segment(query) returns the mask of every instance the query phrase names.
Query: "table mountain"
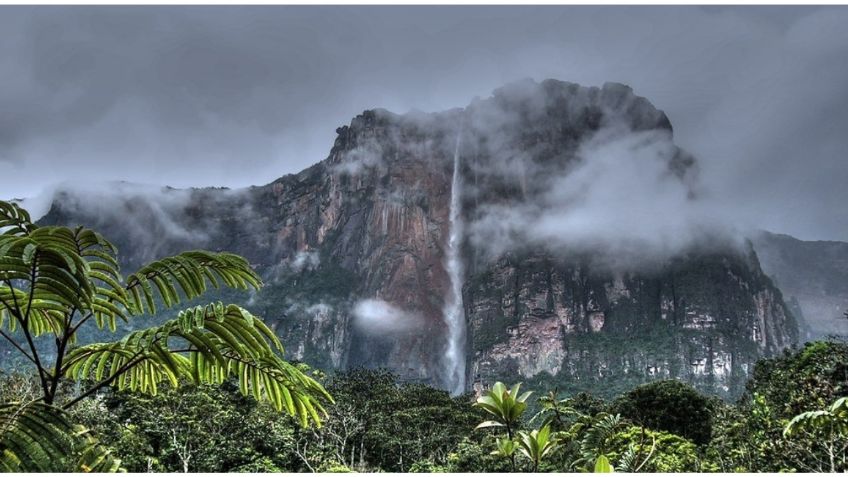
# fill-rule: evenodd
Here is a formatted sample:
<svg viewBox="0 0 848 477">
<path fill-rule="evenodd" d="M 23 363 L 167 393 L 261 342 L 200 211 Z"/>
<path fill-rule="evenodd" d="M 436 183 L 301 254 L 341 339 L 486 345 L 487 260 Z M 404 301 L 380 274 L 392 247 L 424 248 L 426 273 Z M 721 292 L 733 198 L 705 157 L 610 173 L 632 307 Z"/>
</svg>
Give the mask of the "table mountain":
<svg viewBox="0 0 848 477">
<path fill-rule="evenodd" d="M 627 162 L 630 152 L 639 155 L 653 174 L 684 201 L 698 201 L 696 160 L 672 144 L 672 126 L 666 115 L 622 84 L 586 87 L 553 80 L 538 83 L 529 80 L 508 85 L 466 107 L 438 113 L 395 114 L 381 109 L 365 111 L 339 130 L 327 158 L 300 173 L 284 176 L 267 185 L 238 190 L 151 188 L 122 183 L 59 192 L 42 223 L 83 224 L 98 229 L 117 244 L 126 270 L 160 256 L 192 248 L 230 251 L 246 256 L 268 283 L 258 294 L 238 297 L 270 323 L 283 340 L 289 356 L 323 368 L 386 367 L 406 378 L 464 390 L 486 386 L 495 380 L 543 382 L 544 386 L 609 394 L 649 380 L 674 376 L 723 397 L 738 395 L 756 359 L 776 353 L 797 340 L 797 326 L 778 289 L 763 272 L 751 245 L 679 223 L 655 245 L 651 227 L 630 227 L 644 232 L 635 238 L 590 226 L 607 216 L 580 208 L 594 192 L 614 194 L 620 191 L 603 173 L 592 175 L 590 154 L 612 171 L 628 165 L 638 177 L 642 166 Z M 451 290 L 462 290 L 457 326 L 448 326 Z M 448 270 L 451 230 L 463 230 L 453 247 L 460 268 Z M 561 234 L 559 214 L 574 210 L 584 213 Z M 446 358 L 451 341 L 458 343 L 461 355 Z"/>
</svg>

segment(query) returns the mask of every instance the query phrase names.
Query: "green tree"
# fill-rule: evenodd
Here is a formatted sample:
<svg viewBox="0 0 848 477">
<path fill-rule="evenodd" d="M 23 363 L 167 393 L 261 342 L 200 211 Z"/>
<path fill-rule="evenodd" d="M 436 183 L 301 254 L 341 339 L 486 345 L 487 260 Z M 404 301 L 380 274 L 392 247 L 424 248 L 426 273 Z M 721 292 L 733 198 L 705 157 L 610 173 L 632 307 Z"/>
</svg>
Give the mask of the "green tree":
<svg viewBox="0 0 848 477">
<path fill-rule="evenodd" d="M 397 472 L 408 472 L 414 463 L 429 462 L 436 467 L 446 465 L 449 456 L 482 418 L 483 412 L 469 406 L 470 396 L 452 398 L 447 392 L 417 383 L 402 383 L 396 375 L 383 370 L 356 369 L 335 375 L 327 383 L 327 388 L 339 403 L 328 409 L 328 415 L 320 429 L 303 429 L 296 432 L 298 457 L 306 470 L 318 470 L 327 462 L 336 462 L 356 471 L 375 470 Z"/>
<path fill-rule="evenodd" d="M 712 439 L 706 452 L 712 461 L 716 462 L 721 472 L 747 472 L 751 469 L 757 469 L 759 454 L 754 443 L 756 439 L 752 418 L 746 405 L 734 405 L 718 401 L 713 403 L 712 409 L 714 426 Z"/>
<path fill-rule="evenodd" d="M 115 332 L 117 321 L 129 322 L 133 317 L 157 313 L 157 308 L 172 308 L 185 299 L 200 297 L 208 288 L 223 285 L 237 289 L 259 288 L 262 282 L 244 258 L 231 254 L 191 251 L 150 263 L 124 278 L 119 269 L 116 248 L 97 232 L 82 227 L 36 226 L 26 211 L 15 204 L 0 201 L 0 335 L 34 367 L 40 390 L 40 414 L 50 413 L 55 423 L 67 409 L 108 386 L 155 394 L 160 383 L 167 380 L 175 387 L 183 380 L 200 383 L 220 384 L 230 377 L 238 379 L 241 392 L 272 403 L 276 409 L 298 416 L 302 425 L 319 424 L 324 402 L 332 399 L 320 384 L 282 359 L 283 348 L 273 331 L 242 307 L 217 303 L 183 310 L 160 326 L 133 332 L 114 342 L 79 345 L 78 335 L 84 325 Z M 39 439 L 20 419 L 5 420 L 2 429 L 2 456 L 11 463 L 16 458 L 26 467 L 27 462 L 13 450 L 34 446 L 26 437 Z M 35 409 L 25 403 L 13 403 L 6 408 Z M 74 394 L 73 382 L 84 387 Z"/>
<path fill-rule="evenodd" d="M 771 405 L 779 416 L 789 418 L 813 408 L 821 408 L 838 398 L 848 395 L 848 343 L 832 341 L 818 341 L 807 343 L 799 350 L 785 350 L 783 355 L 758 361 L 755 366 L 753 374 L 746 387 L 746 398 L 758 393 Z"/>
<path fill-rule="evenodd" d="M 709 407 L 709 399 L 690 386 L 676 380 L 662 380 L 639 386 L 617 399 L 613 404 L 613 410 L 629 420 L 654 430 L 665 431 L 684 437 L 698 444 L 706 444 L 710 441 L 712 430 L 712 419 Z"/>
<path fill-rule="evenodd" d="M 713 405 L 714 420 L 713 435 L 708 451 L 711 460 L 715 461 L 723 472 L 750 471 L 778 472 L 787 471 L 822 472 L 829 471 L 828 442 L 821 434 L 805 430 L 785 436 L 783 431 L 792 418 L 810 409 L 823 409 L 848 393 L 848 344 L 834 340 L 806 343 L 802 349 L 787 350 L 780 356 L 758 361 L 746 388 L 746 394 L 736 406 Z"/>
<path fill-rule="evenodd" d="M 447 467 L 450 472 L 460 472 L 464 473 L 475 472 L 508 472 L 512 469 L 510 460 L 504 458 L 496 452 L 491 451 L 492 446 L 497 447 L 497 443 L 492 443 L 491 440 L 498 440 L 491 436 L 487 436 L 481 441 L 469 437 L 460 441 L 449 455 L 447 461 Z M 505 439 L 510 442 L 514 442 L 508 439 Z"/>
<path fill-rule="evenodd" d="M 566 429 L 568 424 L 572 422 L 583 414 L 574 407 L 574 399 L 570 398 L 559 399 L 557 390 L 553 390 L 547 394 L 539 397 L 538 402 L 541 408 L 529 421 L 532 422 L 541 419 L 542 426 L 549 425 L 553 430 L 558 431 Z"/>
<path fill-rule="evenodd" d="M 656 431 L 637 426 L 629 426 L 615 433 L 611 440 L 609 456 L 615 463 L 618 470 L 629 472 L 711 472 L 717 470 L 710 462 L 701 457 L 695 444 L 689 440 L 674 434 L 664 431 Z"/>
<path fill-rule="evenodd" d="M 89 400 L 72 411 L 74 418 L 83 423 L 111 442 L 126 464 L 127 470 L 135 472 L 155 471 L 162 472 L 228 472 L 239 468 L 264 467 L 272 466 L 282 470 L 295 469 L 296 459 L 293 451 L 295 430 L 299 425 L 288 416 L 279 413 L 268 403 L 258 402 L 251 396 L 242 396 L 235 381 L 228 381 L 222 385 L 183 385 L 175 389 L 166 384 L 156 396 L 125 391 L 113 391 L 105 393 L 102 398 Z"/>
</svg>

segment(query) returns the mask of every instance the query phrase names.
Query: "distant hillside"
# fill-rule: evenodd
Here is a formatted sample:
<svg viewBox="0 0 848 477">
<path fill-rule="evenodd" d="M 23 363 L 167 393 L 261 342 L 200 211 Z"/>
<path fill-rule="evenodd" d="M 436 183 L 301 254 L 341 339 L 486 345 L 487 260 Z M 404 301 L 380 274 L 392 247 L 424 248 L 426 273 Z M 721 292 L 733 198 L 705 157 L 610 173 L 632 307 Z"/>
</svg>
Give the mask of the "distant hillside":
<svg viewBox="0 0 848 477">
<path fill-rule="evenodd" d="M 762 232 L 752 239 L 764 271 L 774 279 L 790 306 L 795 302 L 802 312 L 801 323 L 802 339 L 811 340 L 830 335 L 848 336 L 848 319 L 844 316 L 848 308 L 848 243 L 835 241 L 803 241 L 787 235 Z"/>
</svg>

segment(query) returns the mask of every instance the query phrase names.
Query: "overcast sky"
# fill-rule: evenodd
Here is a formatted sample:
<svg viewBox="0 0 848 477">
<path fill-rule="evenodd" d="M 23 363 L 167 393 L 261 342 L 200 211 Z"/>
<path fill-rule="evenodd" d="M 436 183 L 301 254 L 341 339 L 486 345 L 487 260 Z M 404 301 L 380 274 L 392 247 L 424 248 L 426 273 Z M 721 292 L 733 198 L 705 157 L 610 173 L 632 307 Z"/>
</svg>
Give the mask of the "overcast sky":
<svg viewBox="0 0 848 477">
<path fill-rule="evenodd" d="M 36 196 L 52 184 L 73 179 L 120 180 L 176 186 L 242 186 L 266 183 L 327 157 L 337 128 L 365 109 L 381 107 L 400 113 L 413 109 L 435 111 L 467 105 L 474 96 L 487 97 L 493 89 L 513 80 L 556 78 L 592 86 L 611 81 L 626 83 L 666 112 L 674 125 L 676 142 L 699 157 L 703 177 L 716 199 L 755 225 L 805 238 L 848 240 L 848 49 L 848 8 L 730 7 L 258 7 L 0 7 L 0 198 Z"/>
</svg>

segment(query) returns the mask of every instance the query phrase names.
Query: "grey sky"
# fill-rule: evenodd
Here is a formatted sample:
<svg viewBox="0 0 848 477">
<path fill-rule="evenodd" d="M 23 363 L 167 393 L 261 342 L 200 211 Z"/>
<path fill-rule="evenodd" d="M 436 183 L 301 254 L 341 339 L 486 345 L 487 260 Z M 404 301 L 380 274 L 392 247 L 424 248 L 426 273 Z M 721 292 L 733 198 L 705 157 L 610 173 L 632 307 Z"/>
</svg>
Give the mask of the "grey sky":
<svg viewBox="0 0 848 477">
<path fill-rule="evenodd" d="M 441 110 L 465 105 L 507 82 L 527 77 L 539 80 L 550 77 L 590 85 L 611 81 L 627 83 L 670 116 L 677 143 L 700 158 L 702 177 L 716 201 L 752 225 L 807 238 L 848 240 L 848 25 L 848 8 L 749 7 L 293 7 L 0 7 L 0 16 L 0 198 L 31 196 L 53 183 L 72 179 L 117 180 L 184 186 L 262 184 L 323 159 L 331 147 L 336 128 L 366 108 L 383 107 L 396 112 Z"/>
</svg>

